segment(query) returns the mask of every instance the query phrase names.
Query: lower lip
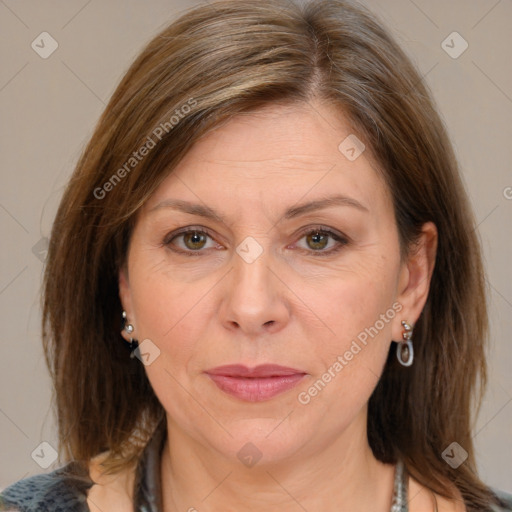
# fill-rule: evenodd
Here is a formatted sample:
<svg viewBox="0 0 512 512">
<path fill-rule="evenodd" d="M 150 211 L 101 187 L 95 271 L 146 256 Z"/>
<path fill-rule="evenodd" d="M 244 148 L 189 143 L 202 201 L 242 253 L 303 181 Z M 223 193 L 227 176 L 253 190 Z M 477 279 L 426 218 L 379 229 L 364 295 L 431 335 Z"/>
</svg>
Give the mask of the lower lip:
<svg viewBox="0 0 512 512">
<path fill-rule="evenodd" d="M 233 377 L 207 374 L 219 388 L 226 393 L 246 401 L 255 402 L 268 400 L 296 386 L 306 374 L 296 374 L 284 376 L 279 376 L 263 378 L 253 378 Z"/>
</svg>

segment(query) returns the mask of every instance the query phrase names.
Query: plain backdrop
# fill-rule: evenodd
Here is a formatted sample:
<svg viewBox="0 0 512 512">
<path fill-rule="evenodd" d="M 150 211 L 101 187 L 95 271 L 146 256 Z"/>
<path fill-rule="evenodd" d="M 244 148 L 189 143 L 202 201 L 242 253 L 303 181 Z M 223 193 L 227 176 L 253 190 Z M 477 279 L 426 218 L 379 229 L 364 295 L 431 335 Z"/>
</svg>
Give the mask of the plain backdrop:
<svg viewBox="0 0 512 512">
<path fill-rule="evenodd" d="M 0 130 L 1 180 L 0 193 L 1 261 L 0 272 L 0 489 L 20 478 L 57 468 L 58 460 L 45 469 L 40 464 L 51 460 L 52 446 L 57 448 L 55 422 L 51 407 L 51 386 L 42 352 L 40 329 L 40 287 L 47 239 L 63 188 L 106 103 L 124 72 L 145 43 L 182 11 L 202 2 L 181 0 L 40 0 L 0 0 Z M 512 342 L 512 257 L 512 186 L 512 75 L 510 54 L 512 49 L 512 2 L 508 0 L 382 0 L 378 2 L 363 1 L 382 19 L 417 65 L 429 86 L 449 131 L 460 162 L 464 180 L 478 220 L 478 229 L 484 248 L 490 295 L 491 322 L 490 385 L 474 432 L 479 469 L 484 480 L 493 486 L 512 492 Z M 45 36 L 45 52 L 58 43 L 58 48 L 45 59 L 31 46 Z M 466 51 L 454 58 L 468 44 Z"/>
</svg>

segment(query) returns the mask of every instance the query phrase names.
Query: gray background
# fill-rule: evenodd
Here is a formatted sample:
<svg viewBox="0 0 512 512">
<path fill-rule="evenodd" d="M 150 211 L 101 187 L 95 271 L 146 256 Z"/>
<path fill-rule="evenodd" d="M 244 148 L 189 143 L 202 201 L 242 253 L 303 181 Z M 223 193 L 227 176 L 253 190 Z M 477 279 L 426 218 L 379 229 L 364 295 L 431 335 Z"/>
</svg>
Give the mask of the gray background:
<svg viewBox="0 0 512 512">
<path fill-rule="evenodd" d="M 1 340 L 0 377 L 0 489 L 17 479 L 57 468 L 58 460 L 44 470 L 39 464 L 51 463 L 51 449 L 41 441 L 57 447 L 53 414 L 50 410 L 51 388 L 41 349 L 39 296 L 46 240 L 63 188 L 106 103 L 119 80 L 145 42 L 183 10 L 200 1 L 72 0 L 13 1 L 0 0 L 1 64 L 0 68 L 1 170 L 0 205 L 1 246 L 0 289 Z M 511 251 L 512 192 L 511 153 L 512 76 L 510 55 L 512 48 L 512 2 L 508 0 L 386 0 L 366 3 L 385 22 L 425 76 L 449 130 L 462 167 L 463 176 L 475 210 L 485 254 L 490 294 L 492 350 L 490 356 L 490 385 L 474 432 L 480 471 L 485 482 L 511 492 L 512 360 L 512 280 Z M 40 57 L 30 45 L 45 30 L 58 42 L 58 48 L 47 60 Z M 455 59 L 447 54 L 441 43 L 455 30 L 470 44 L 467 50 Z M 448 40 L 456 52 L 461 46 Z"/>
</svg>

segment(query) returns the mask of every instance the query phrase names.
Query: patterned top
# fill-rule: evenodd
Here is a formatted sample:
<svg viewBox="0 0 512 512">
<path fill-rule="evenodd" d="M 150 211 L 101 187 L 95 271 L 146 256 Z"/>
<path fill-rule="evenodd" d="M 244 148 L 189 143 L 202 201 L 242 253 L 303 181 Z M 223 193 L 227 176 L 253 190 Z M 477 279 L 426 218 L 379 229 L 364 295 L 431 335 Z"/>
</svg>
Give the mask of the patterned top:
<svg viewBox="0 0 512 512">
<path fill-rule="evenodd" d="M 75 462 L 70 462 L 64 466 L 46 474 L 35 475 L 16 482 L 5 489 L 0 495 L 0 511 L 43 512 L 90 512 L 87 502 L 87 492 L 94 483 L 86 472 Z M 166 435 L 165 426 L 163 422 L 157 429 L 145 448 L 137 466 L 134 487 L 134 511 L 139 512 L 162 512 L 162 496 L 160 484 L 160 458 Z M 395 470 L 394 491 L 390 512 L 408 512 L 407 485 L 407 470 L 399 460 Z M 488 512 L 512 512 L 512 495 L 494 490 L 497 495 L 503 500 L 502 507 L 491 508 Z"/>
</svg>

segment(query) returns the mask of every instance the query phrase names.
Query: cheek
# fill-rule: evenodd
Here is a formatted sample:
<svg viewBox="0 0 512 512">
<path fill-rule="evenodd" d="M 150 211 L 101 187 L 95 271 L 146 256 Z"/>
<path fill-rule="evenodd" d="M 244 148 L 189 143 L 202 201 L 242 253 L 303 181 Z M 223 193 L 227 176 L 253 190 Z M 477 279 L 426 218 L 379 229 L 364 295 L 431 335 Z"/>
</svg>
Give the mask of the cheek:
<svg viewBox="0 0 512 512">
<path fill-rule="evenodd" d="M 385 322 L 384 326 L 379 320 L 393 305 L 396 295 L 396 265 L 390 265 L 390 260 L 377 256 L 371 259 L 362 260 L 350 268 L 327 277 L 313 290 L 314 296 L 310 295 L 312 302 L 320 313 L 321 317 L 329 328 L 330 333 L 341 347 L 367 329 L 377 324 L 377 329 L 384 332 L 384 336 L 390 336 L 391 330 L 391 322 Z M 395 313 L 393 308 L 385 320 Z"/>
<path fill-rule="evenodd" d="M 393 300 L 393 289 L 384 282 L 379 283 L 353 279 L 349 281 L 339 282 L 324 298 L 325 311 L 329 312 L 325 321 L 332 332 L 320 341 L 312 328 L 308 335 L 309 339 L 317 342 L 311 348 L 311 360 L 316 361 L 314 373 L 302 390 L 298 401 L 305 406 L 305 413 L 315 415 L 330 410 L 329 428 L 336 432 L 348 425 L 368 401 L 382 373 L 392 338 L 392 322 L 400 308 Z"/>
<path fill-rule="evenodd" d="M 152 274 L 141 274 L 139 279 L 134 279 L 133 288 L 135 293 L 134 308 L 137 313 L 137 336 L 140 341 L 148 339 L 157 347 L 156 351 L 157 355 L 145 369 L 148 379 L 159 400 L 167 411 L 171 411 L 173 416 L 186 422 L 187 416 L 183 411 L 195 411 L 197 406 L 191 396 L 183 390 L 191 388 L 191 379 L 197 373 L 196 360 L 201 348 L 200 340 L 204 338 L 205 324 L 208 314 L 205 310 L 204 287 L 192 286 L 175 281 L 163 273 L 156 271 Z"/>
<path fill-rule="evenodd" d="M 184 272 L 181 268 L 171 267 L 163 254 L 157 249 L 145 247 L 141 249 L 133 257 L 130 269 L 130 287 L 137 325 L 140 334 L 160 340 L 167 337 L 182 321 L 186 321 L 188 316 L 193 316 L 207 288 L 204 282 L 189 282 L 182 278 Z"/>
<path fill-rule="evenodd" d="M 206 301 L 200 301 L 204 296 L 204 287 L 195 286 L 173 279 L 161 264 L 155 264 L 140 261 L 134 263 L 130 279 L 130 283 L 133 307 L 136 314 L 135 318 L 136 336 L 140 341 L 148 339 L 158 347 L 160 353 L 157 364 L 146 367 L 149 373 L 156 367 L 164 367 L 174 374 L 174 368 L 179 368 L 184 371 L 186 363 L 194 349 L 194 339 L 197 339 L 197 332 L 200 328 L 199 320 L 205 317 L 203 309 Z"/>
<path fill-rule="evenodd" d="M 311 348 L 317 362 L 315 375 L 310 381 L 305 400 L 309 398 L 320 407 L 333 407 L 338 410 L 340 418 L 351 417 L 367 402 L 382 372 L 387 356 L 392 338 L 392 326 L 402 307 L 395 301 L 396 293 L 396 274 L 398 267 L 393 262 L 393 258 L 378 255 L 353 266 L 348 270 L 326 280 L 323 284 L 324 293 L 320 293 L 322 286 L 315 288 L 314 297 L 310 294 L 310 300 L 314 302 L 316 297 L 315 307 L 327 328 L 322 331 L 328 333 L 318 341 L 318 329 L 311 328 L 307 337 L 317 341 Z M 329 384 L 322 385 L 327 380 Z"/>
</svg>

